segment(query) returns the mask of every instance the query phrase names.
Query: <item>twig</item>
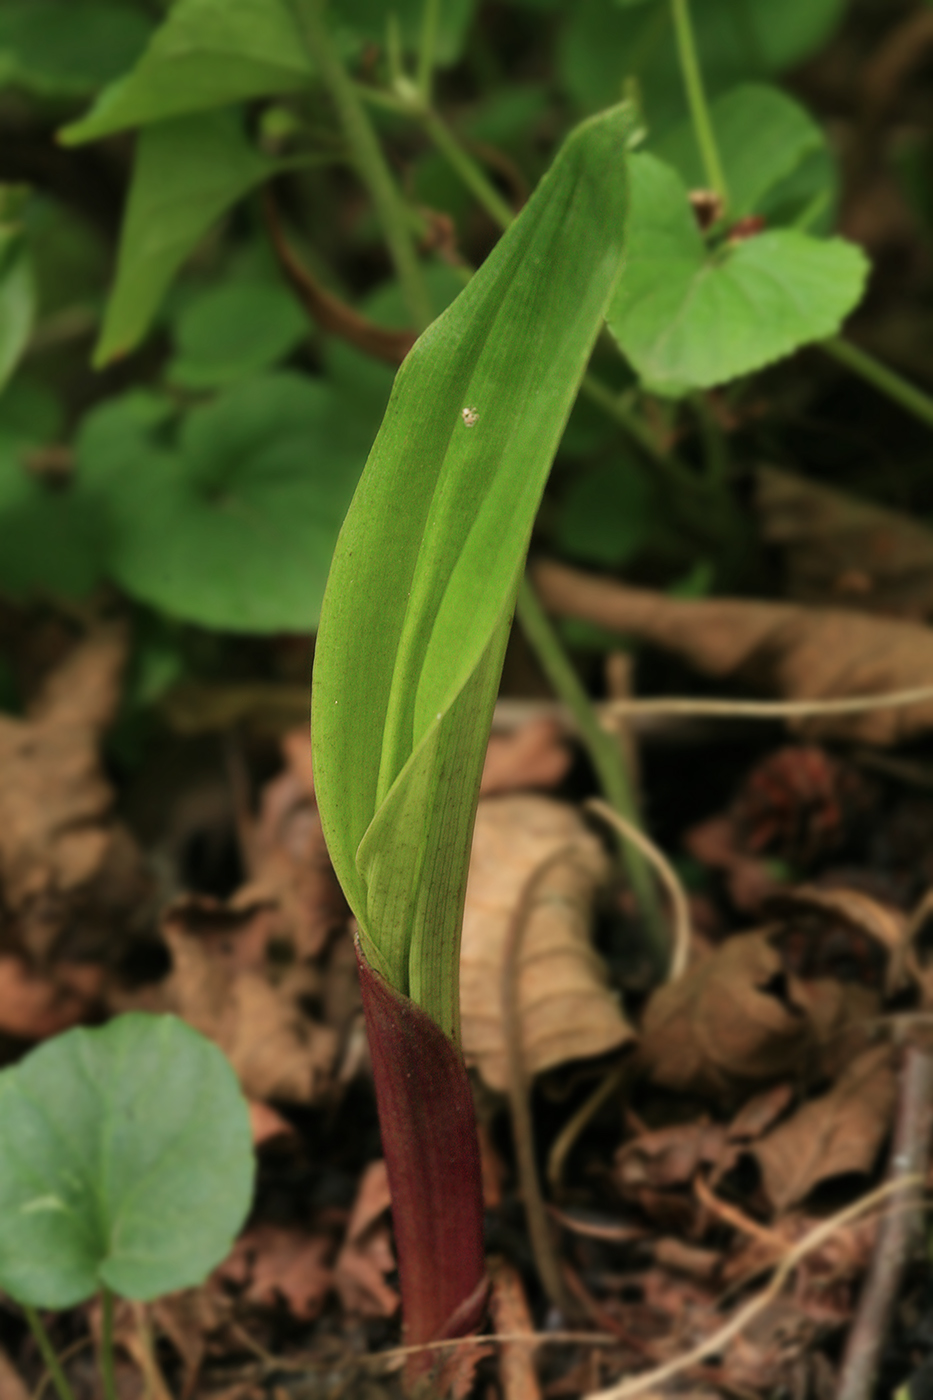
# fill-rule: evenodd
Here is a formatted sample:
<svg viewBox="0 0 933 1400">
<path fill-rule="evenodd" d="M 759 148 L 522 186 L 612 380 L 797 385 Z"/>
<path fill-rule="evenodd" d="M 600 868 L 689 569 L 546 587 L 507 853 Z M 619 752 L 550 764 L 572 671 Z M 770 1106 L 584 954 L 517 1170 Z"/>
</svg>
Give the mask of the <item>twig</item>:
<svg viewBox="0 0 933 1400">
<path fill-rule="evenodd" d="M 694 1181 L 694 1191 L 701 1204 L 719 1218 L 740 1232 L 771 1248 L 778 1259 L 786 1255 L 790 1247 L 786 1239 L 775 1231 L 751 1219 L 736 1207 L 719 1198 L 702 1176 L 698 1175 Z"/>
<path fill-rule="evenodd" d="M 870 695 L 832 699 L 753 701 L 683 697 L 660 697 L 649 699 L 618 700 L 606 703 L 602 708 L 611 714 L 628 715 L 674 714 L 701 717 L 746 718 L 768 720 L 778 718 L 855 714 L 886 708 L 898 708 L 933 699 L 933 686 L 922 686 Z"/>
<path fill-rule="evenodd" d="M 605 1102 L 622 1087 L 630 1070 L 629 1065 L 625 1061 L 608 1072 L 577 1111 L 564 1126 L 553 1144 L 549 1154 L 546 1174 L 551 1191 L 556 1194 L 561 1189 L 563 1172 L 567 1157 L 583 1131 Z"/>
<path fill-rule="evenodd" d="M 518 969 L 522 945 L 541 883 L 554 866 L 573 857 L 574 845 L 567 845 L 554 852 L 533 871 L 525 884 L 511 918 L 505 941 L 501 989 L 509 1096 L 520 1186 L 532 1249 L 542 1283 L 551 1302 L 566 1315 L 572 1315 L 573 1305 L 567 1292 L 557 1257 L 537 1172 L 528 1080 L 524 1059 Z"/>
<path fill-rule="evenodd" d="M 652 865 L 670 899 L 673 927 L 671 943 L 672 948 L 667 980 L 673 980 L 682 975 L 687 965 L 691 934 L 689 906 L 680 881 L 667 859 L 645 834 L 601 799 L 591 798 L 584 803 L 585 807 L 620 832 L 626 841 L 631 842 Z"/>
<path fill-rule="evenodd" d="M 682 1372 L 691 1369 L 711 1354 L 720 1352 L 777 1298 L 796 1266 L 806 1257 L 840 1230 L 898 1192 L 915 1185 L 922 1185 L 922 1178 L 906 1177 L 896 1182 L 888 1182 L 812 1230 L 787 1253 L 768 1285 L 735 1314 L 726 1324 L 687 1352 L 654 1369 L 610 1387 L 584 1396 L 582 1400 L 630 1400 L 656 1388 Z"/>
<path fill-rule="evenodd" d="M 867 1400 L 872 1395 L 880 1357 L 903 1272 L 920 1230 L 921 1194 L 919 1187 L 907 1188 L 908 1180 L 925 1180 L 929 1163 L 930 1134 L 933 1129 L 933 1052 L 919 1047 L 907 1046 L 902 1066 L 899 1102 L 889 1166 L 889 1185 L 905 1191 L 904 1208 L 885 1217 L 881 1222 L 870 1268 L 859 1300 L 858 1309 L 848 1337 L 835 1400 Z"/>
</svg>

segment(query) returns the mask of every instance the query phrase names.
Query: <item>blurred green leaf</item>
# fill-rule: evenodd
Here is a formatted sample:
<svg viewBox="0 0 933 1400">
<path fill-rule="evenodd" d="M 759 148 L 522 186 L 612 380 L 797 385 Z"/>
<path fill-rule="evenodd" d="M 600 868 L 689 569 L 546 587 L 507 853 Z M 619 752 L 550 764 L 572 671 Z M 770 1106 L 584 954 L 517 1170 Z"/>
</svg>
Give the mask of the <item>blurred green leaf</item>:
<svg viewBox="0 0 933 1400">
<path fill-rule="evenodd" d="M 805 110 L 776 87 L 760 84 L 745 84 L 717 98 L 710 106 L 710 115 L 729 190 L 729 215 L 732 219 L 759 212 L 761 200 L 799 167 L 807 156 L 826 147 L 823 133 Z M 687 122 L 651 147 L 651 152 L 676 169 L 690 190 L 705 187 L 706 177 L 692 122 Z"/>
<path fill-rule="evenodd" d="M 343 36 L 345 48 L 348 42 L 385 44 L 388 16 L 394 14 L 398 23 L 403 49 L 417 51 L 421 35 L 424 0 L 340 0 L 339 6 L 331 6 L 330 21 L 339 37 Z M 450 66 L 461 57 L 468 29 L 476 7 L 476 0 L 441 0 L 435 54 L 436 63 L 442 67 Z"/>
<path fill-rule="evenodd" d="M 627 185 L 625 155 L 631 113 L 618 107 L 574 131 L 536 192 L 459 297 L 420 338 L 398 372 L 389 407 L 340 538 L 331 571 L 316 649 L 313 718 L 317 793 L 331 857 L 358 920 L 366 955 L 397 989 L 414 998 L 451 1037 L 458 1036 L 457 959 L 467 865 L 480 775 L 506 642 L 532 526 L 546 478 L 621 265 Z"/>
<path fill-rule="evenodd" d="M 275 365 L 309 337 L 309 319 L 290 292 L 281 283 L 239 281 L 215 286 L 187 304 L 175 323 L 176 354 L 166 370 L 169 381 L 191 389 L 219 388 Z"/>
<path fill-rule="evenodd" d="M 177 0 L 133 70 L 103 91 L 86 117 L 65 127 L 59 137 L 65 145 L 94 140 L 113 132 L 263 96 L 295 91 L 306 83 L 312 71 L 302 37 L 290 6 L 283 0 Z"/>
<path fill-rule="evenodd" d="M 26 450 L 20 441 L 0 431 L 0 593 L 16 598 L 36 596 L 86 597 L 101 580 L 104 566 L 105 537 L 101 513 L 95 502 L 82 495 L 71 482 L 52 484 L 33 475 L 26 466 Z"/>
<path fill-rule="evenodd" d="M 122 229 L 116 279 L 93 360 L 98 367 L 129 352 L 145 334 L 174 274 L 205 234 L 233 203 L 280 168 L 280 164 L 262 155 L 246 139 L 239 114 L 225 111 L 173 119 L 146 128 L 138 139 L 134 173 Z"/>
<path fill-rule="evenodd" d="M 108 402 L 85 419 L 78 441 L 80 491 L 100 501 L 108 522 L 108 572 L 128 593 L 176 617 L 223 630 L 253 632 L 314 630 L 335 541 L 372 438 L 349 397 L 325 382 L 285 372 L 259 376 L 227 391 L 210 404 L 189 411 L 174 439 L 168 431 L 172 404 L 136 394 Z"/>
<path fill-rule="evenodd" d="M 638 77 L 647 123 L 657 137 L 688 116 L 668 0 L 655 0 L 633 7 L 620 8 L 613 0 L 578 0 L 567 8 L 565 27 L 557 48 L 558 70 L 564 87 L 584 110 L 592 110 L 620 98 L 624 79 L 630 74 Z M 843 13 L 846 0 L 714 0 L 705 0 L 693 7 L 693 21 L 706 90 L 712 96 L 733 85 L 778 73 L 816 51 L 827 39 Z"/>
<path fill-rule="evenodd" d="M 198 1284 L 229 1251 L 251 1202 L 254 1165 L 248 1109 L 228 1060 L 216 1046 L 176 1017 L 133 1014 L 117 1017 L 101 1029 L 76 1029 L 46 1042 L 0 1074 L 0 1284 L 16 1301 L 38 1307 L 65 1308 L 86 1300 L 105 1285 L 121 1296 L 143 1300 Z"/>
<path fill-rule="evenodd" d="M 627 272 L 609 310 L 608 321 L 616 340 L 649 389 L 671 396 L 724 383 L 790 354 L 801 345 L 833 335 L 861 297 L 868 270 L 867 260 L 859 248 L 840 239 L 818 240 L 793 230 L 778 230 L 708 251 L 699 231 L 684 186 L 676 172 L 655 157 L 643 153 L 632 158 L 632 187 Z"/>
<path fill-rule="evenodd" d="M 12 85 L 43 97 L 88 96 L 121 74 L 140 57 L 153 25 L 141 10 L 109 0 L 5 0 L 0 10 L 0 87 Z"/>
<path fill-rule="evenodd" d="M 0 228 L 0 389 L 6 383 L 19 361 L 26 346 L 34 321 L 36 306 L 36 292 L 31 260 L 24 240 L 18 228 Z"/>
<path fill-rule="evenodd" d="M 654 480 L 631 454 L 623 454 L 615 460 L 590 469 L 576 472 L 562 495 L 554 533 L 554 542 L 562 553 L 593 564 L 617 566 L 629 561 L 645 547 L 664 520 L 663 503 Z"/>
</svg>

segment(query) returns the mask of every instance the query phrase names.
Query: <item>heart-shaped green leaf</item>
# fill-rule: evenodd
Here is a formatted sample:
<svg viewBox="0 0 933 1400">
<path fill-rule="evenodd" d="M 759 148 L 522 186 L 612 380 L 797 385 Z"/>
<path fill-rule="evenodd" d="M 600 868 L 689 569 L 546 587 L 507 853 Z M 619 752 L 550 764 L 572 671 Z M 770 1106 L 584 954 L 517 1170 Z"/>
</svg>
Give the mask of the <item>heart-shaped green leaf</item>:
<svg viewBox="0 0 933 1400">
<path fill-rule="evenodd" d="M 142 11 L 113 0 L 5 0 L 0 9 L 0 86 L 11 84 L 42 96 L 88 96 L 124 72 L 140 56 L 153 26 Z"/>
<path fill-rule="evenodd" d="M 119 1295 L 142 1300 L 199 1283 L 227 1253 L 250 1205 L 254 1169 L 248 1109 L 229 1063 L 218 1048 L 177 1018 L 133 1013 L 96 1030 L 75 1029 L 38 1047 L 16 1066 L 0 1073 L 0 1286 L 23 1304 L 62 1309 L 84 1300 L 105 1285 Z"/>
<path fill-rule="evenodd" d="M 282 282 L 242 281 L 217 285 L 190 302 L 180 314 L 175 325 L 176 356 L 168 366 L 169 381 L 193 389 L 220 388 L 276 364 L 309 337 L 308 317 Z"/>
<path fill-rule="evenodd" d="M 223 629 L 249 632 L 314 629 L 333 548 L 376 427 L 330 384 L 286 372 L 256 377 L 189 413 L 173 439 L 170 402 L 135 395 L 109 402 L 86 419 L 78 440 L 78 480 L 81 494 L 97 501 L 107 520 L 107 572 L 131 594 L 177 617 Z"/>
<path fill-rule="evenodd" d="M 710 116 L 729 191 L 729 214 L 732 219 L 758 212 L 763 197 L 799 167 L 807 156 L 826 147 L 822 131 L 802 107 L 776 87 L 763 84 L 744 84 L 717 98 L 710 106 Z M 654 145 L 651 152 L 675 168 L 689 189 L 703 188 L 707 181 L 692 122 L 687 122 Z"/>
<path fill-rule="evenodd" d="M 237 200 L 282 167 L 261 154 L 246 140 L 238 113 L 215 112 L 161 122 L 144 130 L 139 136 L 131 188 L 121 235 L 116 282 L 108 303 L 105 320 L 93 357 L 98 366 L 129 352 L 145 334 L 176 271 L 213 224 Z"/>
<path fill-rule="evenodd" d="M 652 155 L 632 157 L 632 195 L 626 273 L 608 313 L 609 328 L 648 389 L 670 397 L 723 383 L 787 356 L 802 345 L 834 335 L 862 295 L 869 264 L 860 249 L 840 239 L 818 240 L 793 230 L 776 230 L 710 252 L 699 231 L 683 184 L 676 172 Z"/>
<path fill-rule="evenodd" d="M 458 950 L 466 875 L 480 775 L 502 661 L 532 525 L 548 472 L 621 266 L 627 188 L 626 145 L 632 120 L 618 107 L 573 132 L 532 198 L 463 292 L 417 342 L 398 374 L 388 409 L 335 552 L 317 640 L 313 694 L 313 731 L 317 796 L 333 862 L 359 921 L 365 954 L 398 990 L 416 999 L 449 1036 L 458 1037 Z"/>
<path fill-rule="evenodd" d="M 295 91 L 307 82 L 312 70 L 291 6 L 278 0 L 177 0 L 133 70 L 104 90 L 87 116 L 65 128 L 59 138 L 66 144 L 79 144 L 121 130 L 266 95 Z"/>
</svg>

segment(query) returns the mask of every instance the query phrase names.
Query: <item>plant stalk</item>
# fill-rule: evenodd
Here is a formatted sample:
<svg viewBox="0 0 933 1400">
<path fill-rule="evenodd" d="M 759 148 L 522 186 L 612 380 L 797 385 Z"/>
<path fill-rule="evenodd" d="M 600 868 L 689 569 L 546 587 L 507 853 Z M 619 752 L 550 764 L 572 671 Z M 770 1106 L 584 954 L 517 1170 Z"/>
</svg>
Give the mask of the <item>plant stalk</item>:
<svg viewBox="0 0 933 1400">
<path fill-rule="evenodd" d="M 408 215 L 355 85 L 346 71 L 330 40 L 324 14 L 325 0 L 298 0 L 304 31 L 311 54 L 337 109 L 360 176 L 372 198 L 405 299 L 409 314 L 418 329 L 422 330 L 433 320 L 433 310 L 427 286 L 410 232 Z"/>
<path fill-rule="evenodd" d="M 440 0 L 424 0 L 418 57 L 417 84 L 421 99 L 426 106 L 430 107 L 432 99 L 433 75 L 436 53 L 437 35 L 440 13 Z"/>
<path fill-rule="evenodd" d="M 507 228 L 516 215 L 480 167 L 464 149 L 444 122 L 433 109 L 427 107 L 421 115 L 422 124 L 434 143 L 466 186 L 489 215 L 503 230 Z"/>
<path fill-rule="evenodd" d="M 572 713 L 602 789 L 610 805 L 633 823 L 638 823 L 637 805 L 621 751 L 616 739 L 602 728 L 594 708 L 529 581 L 524 577 L 518 596 L 517 615 L 523 631 L 556 693 Z M 620 851 L 659 966 L 665 966 L 668 954 L 666 929 L 652 873 L 642 854 L 627 842 L 620 842 Z"/>
<path fill-rule="evenodd" d="M 933 397 L 909 382 L 867 352 L 840 336 L 821 342 L 821 348 L 832 358 L 862 378 L 928 427 L 933 427 Z"/>
<path fill-rule="evenodd" d="M 52 1345 L 50 1338 L 35 1308 L 24 1304 L 24 1315 L 37 1344 L 55 1388 L 61 1400 L 75 1400 L 75 1395 L 66 1378 L 58 1357 Z"/>
<path fill-rule="evenodd" d="M 109 1288 L 103 1287 L 101 1291 L 102 1317 L 100 1352 L 100 1363 L 105 1400 L 118 1400 L 114 1367 L 114 1295 Z"/>
<path fill-rule="evenodd" d="M 673 17 L 680 65 L 695 134 L 708 184 L 722 200 L 724 211 L 728 203 L 727 184 L 709 112 L 690 14 L 689 0 L 671 0 Z"/>
</svg>

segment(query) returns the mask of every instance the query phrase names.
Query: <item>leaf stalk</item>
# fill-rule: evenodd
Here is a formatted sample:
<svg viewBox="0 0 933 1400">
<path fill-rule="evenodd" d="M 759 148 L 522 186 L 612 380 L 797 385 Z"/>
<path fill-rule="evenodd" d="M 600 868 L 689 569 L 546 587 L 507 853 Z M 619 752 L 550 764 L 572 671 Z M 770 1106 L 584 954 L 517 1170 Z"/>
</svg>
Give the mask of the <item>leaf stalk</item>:
<svg viewBox="0 0 933 1400">
<path fill-rule="evenodd" d="M 29 1305 L 24 1305 L 24 1314 L 60 1400 L 75 1400 L 75 1395 L 66 1378 L 60 1362 L 45 1328 L 35 1308 Z"/>
<path fill-rule="evenodd" d="M 866 351 L 839 336 L 822 342 L 821 347 L 825 353 L 872 385 L 875 389 L 892 400 L 928 427 L 933 428 L 933 397 L 908 381 Z"/>
<path fill-rule="evenodd" d="M 672 10 L 679 60 L 696 139 L 709 186 L 721 198 L 724 210 L 729 203 L 727 184 L 710 116 L 689 8 L 689 0 L 672 0 Z"/>
</svg>

